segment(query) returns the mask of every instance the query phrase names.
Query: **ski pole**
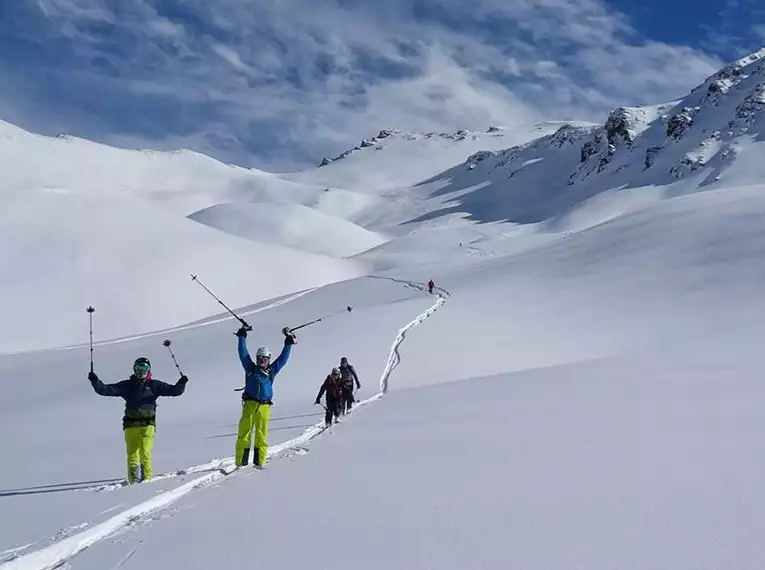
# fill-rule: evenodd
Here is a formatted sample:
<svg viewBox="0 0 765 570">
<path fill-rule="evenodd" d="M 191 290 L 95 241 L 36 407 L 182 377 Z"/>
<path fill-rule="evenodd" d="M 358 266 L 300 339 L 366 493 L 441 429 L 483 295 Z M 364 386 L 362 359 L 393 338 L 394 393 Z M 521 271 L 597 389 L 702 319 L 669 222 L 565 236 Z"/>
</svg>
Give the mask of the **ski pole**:
<svg viewBox="0 0 765 570">
<path fill-rule="evenodd" d="M 93 351 L 94 353 L 93 342 L 93 314 L 95 310 L 94 307 L 90 306 L 86 309 L 89 314 L 89 321 L 90 327 L 89 325 L 90 347 L 90 372 L 92 373 L 94 372 Z"/>
<path fill-rule="evenodd" d="M 252 327 L 245 321 L 241 318 L 224 303 L 208 288 L 200 281 L 196 275 L 191 274 L 192 281 L 196 282 L 199 285 L 208 293 L 232 315 L 238 320 L 242 323 L 246 330 L 252 330 Z"/>
<path fill-rule="evenodd" d="M 295 331 L 300 329 L 311 325 L 322 321 L 323 319 L 324 318 L 320 318 L 306 323 L 304 323 L 295 327 L 288 327 L 287 329 L 290 331 Z"/>
<path fill-rule="evenodd" d="M 341 314 L 343 312 L 350 312 L 353 310 L 352 306 L 348 305 L 345 310 L 341 312 L 337 312 L 329 314 L 314 320 L 294 327 L 289 327 L 289 331 L 294 331 L 317 323 L 322 321 L 327 318 Z"/>
<path fill-rule="evenodd" d="M 175 365 L 180 375 L 183 376 L 183 374 L 174 354 L 171 348 L 171 340 L 169 339 L 165 339 L 167 340 L 163 341 L 163 346 L 167 347 L 169 351 Z"/>
</svg>

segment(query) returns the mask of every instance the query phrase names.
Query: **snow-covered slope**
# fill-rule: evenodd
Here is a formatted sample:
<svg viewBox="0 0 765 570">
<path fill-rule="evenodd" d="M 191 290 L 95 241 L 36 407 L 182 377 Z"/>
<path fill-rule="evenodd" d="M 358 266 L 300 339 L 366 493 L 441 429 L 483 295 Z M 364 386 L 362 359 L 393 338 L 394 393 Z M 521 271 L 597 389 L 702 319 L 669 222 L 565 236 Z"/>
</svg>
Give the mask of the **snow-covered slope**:
<svg viewBox="0 0 765 570">
<path fill-rule="evenodd" d="M 256 203 L 236 204 L 235 203 L 219 204 L 195 213 L 188 217 L 193 220 L 229 233 L 264 243 L 290 246 L 301 250 L 338 257 L 347 257 L 364 251 L 385 242 L 386 238 L 343 219 L 334 217 L 312 208 L 298 204 Z"/>
<path fill-rule="evenodd" d="M 188 286 L 190 273 L 197 273 L 230 302 L 241 305 L 360 275 L 364 268 L 357 264 L 287 247 L 289 243 L 271 239 L 268 244 L 256 243 L 214 230 L 184 217 L 189 204 L 213 203 L 222 196 L 236 195 L 247 180 L 261 178 L 197 155 L 122 151 L 91 143 L 35 136 L 3 123 L 0 133 L 0 198 L 4 207 L 0 211 L 0 294 L 6 301 L 0 305 L 0 320 L 7 325 L 0 330 L 0 352 L 65 345 L 88 340 L 81 321 L 86 306 L 94 304 L 102 318 L 98 333 L 103 338 L 174 326 L 207 316 L 217 305 L 199 298 Z M 339 251 L 355 251 L 344 243 L 348 235 L 324 234 L 324 251 L 331 251 L 333 239 Z M 290 222 L 299 228 L 316 223 L 310 215 L 304 220 L 296 213 Z M 268 279 L 255 272 L 242 271 L 247 267 L 269 267 Z"/>
<path fill-rule="evenodd" d="M 664 108 L 658 118 L 642 117 L 630 109 L 616 109 L 603 128 L 596 131 L 583 155 L 582 164 L 571 181 L 586 180 L 595 174 L 605 174 L 615 184 L 627 182 L 634 186 L 643 183 L 666 183 L 674 179 L 691 178 L 695 185 L 717 187 L 760 183 L 765 172 L 760 163 L 745 155 L 757 154 L 762 137 L 758 136 L 765 112 L 765 48 L 730 65 L 711 77 L 671 108 Z M 704 167 L 709 167 L 704 178 L 697 176 Z M 737 161 L 740 153 L 743 160 Z"/>
<path fill-rule="evenodd" d="M 202 298 L 190 286 L 190 273 L 198 273 L 201 279 L 231 302 L 240 305 L 359 275 L 362 269 L 344 261 L 268 244 L 258 244 L 234 237 L 154 207 L 130 194 L 111 192 L 88 193 L 76 187 L 52 189 L 28 188 L 2 192 L 3 204 L 0 214 L 0 274 L 4 275 L 0 288 L 5 301 L 0 309 L 5 326 L 0 329 L 0 350 L 11 351 L 71 344 L 87 340 L 87 330 L 81 325 L 86 306 L 95 305 L 101 318 L 97 333 L 100 339 L 179 325 L 207 316 L 217 308 L 216 302 Z M 256 271 L 246 271 L 247 267 L 268 267 L 268 279 Z"/>
<path fill-rule="evenodd" d="M 585 568 L 594 570 L 664 568 L 712 569 L 757 567 L 764 561 L 757 530 L 765 521 L 759 488 L 763 461 L 739 439 L 741 431 L 763 431 L 765 423 L 755 401 L 763 393 L 744 365 L 726 365 L 709 355 L 702 365 L 687 361 L 646 362 L 637 358 L 582 363 L 453 383 L 394 394 L 338 428 L 335 433 L 311 443 L 309 453 L 277 462 L 265 473 L 252 472 L 180 500 L 163 519 L 91 548 L 73 562 L 82 569 L 109 568 L 120 562 L 128 570 L 150 567 L 203 569 L 224 564 L 238 567 L 254 537 L 270 547 L 259 550 L 258 563 L 273 568 L 389 569 L 394 568 L 488 569 L 507 568 Z M 346 536 L 342 557 L 326 546 Z M 730 367 L 723 377 L 713 369 L 721 365 Z"/>
<path fill-rule="evenodd" d="M 283 176 L 284 178 L 314 185 L 355 189 L 360 192 L 378 192 L 413 186 L 463 161 L 468 156 L 480 150 L 497 150 L 538 138 L 556 130 L 563 123 L 552 121 L 507 129 L 492 126 L 485 132 L 462 130 L 452 133 L 428 133 L 393 130 L 383 130 L 371 139 L 365 139 L 356 147 L 331 160 L 326 159 L 319 168 Z"/>
<path fill-rule="evenodd" d="M 387 192 L 387 184 L 328 189 L 318 173 L 325 172 L 356 183 L 374 171 L 413 185 L 431 174 L 459 163 L 487 142 L 495 146 L 530 137 L 552 126 L 537 125 L 521 131 L 428 136 L 391 132 L 375 166 L 363 151 L 326 167 L 291 178 L 227 165 L 190 151 L 165 152 L 121 150 L 62 135 L 56 138 L 38 136 L 0 122 L 0 195 L 4 201 L 0 269 L 9 278 L 0 283 L 0 293 L 7 299 L 34 298 L 34 303 L 6 303 L 0 309 L 0 319 L 13 325 L 0 334 L 0 352 L 71 344 L 85 340 L 78 319 L 83 308 L 93 303 L 106 318 L 99 333 L 104 338 L 175 326 L 206 316 L 210 305 L 183 294 L 189 273 L 198 273 L 231 303 L 244 304 L 358 275 L 364 271 L 363 258 L 350 262 L 320 257 L 344 258 L 378 246 L 389 239 L 388 231 L 401 236 L 400 222 L 433 208 L 407 186 Z M 269 267 L 267 281 L 254 272 L 231 280 L 228 276 L 243 267 Z M 57 326 L 39 327 L 55 315 Z"/>
<path fill-rule="evenodd" d="M 697 191 L 758 184 L 765 178 L 763 163 L 759 158 L 765 148 L 761 134 L 765 112 L 765 48 L 719 71 L 680 101 L 648 107 L 615 109 L 602 126 L 563 125 L 555 133 L 501 150 L 481 150 L 464 163 L 434 177 L 435 188 L 429 198 L 439 198 L 445 202 L 437 211 L 421 214 L 414 221 L 429 220 L 449 213 L 462 213 L 479 222 L 504 220 L 522 224 L 556 221 L 580 208 L 588 209 L 592 198 L 611 203 L 606 218 L 577 213 L 580 222 L 586 218 L 592 224 L 644 205 L 648 202 Z"/>
<path fill-rule="evenodd" d="M 0 120 L 0 165 L 3 171 L 3 188 L 76 188 L 81 192 L 104 194 L 115 191 L 132 193 L 152 199 L 180 213 L 188 214 L 223 200 L 241 198 L 249 185 L 256 186 L 258 181 L 272 177 L 267 173 L 226 165 L 201 154 L 185 150 L 170 152 L 159 152 L 148 149 L 123 150 L 64 135 L 54 138 L 32 134 Z"/>
<path fill-rule="evenodd" d="M 761 426 L 755 403 L 763 392 L 752 379 L 764 362 L 757 347 L 765 326 L 765 306 L 757 286 L 765 275 L 756 260 L 765 255 L 765 230 L 747 221 L 765 210 L 761 188 L 709 192 L 662 202 L 630 216 L 586 230 L 531 253 L 420 269 L 451 292 L 444 305 L 408 334 L 395 353 L 401 361 L 388 381 L 392 394 L 272 464 L 270 471 L 214 480 L 200 489 L 179 486 L 205 474 L 180 475 L 141 487 L 102 492 L 69 490 L 121 476 L 123 451 L 119 429 L 120 405 L 87 394 L 85 349 L 1 358 L 2 376 L 12 383 L 0 411 L 0 432 L 18 432 L 7 452 L 15 461 L 0 476 L 3 489 L 17 494 L 0 498 L 13 521 L 0 548 L 12 548 L 49 537 L 65 527 L 74 537 L 61 548 L 75 546 L 134 505 L 156 505 L 187 492 L 168 508 L 124 520 L 119 536 L 98 540 L 76 559 L 82 569 L 153 564 L 204 567 L 225 556 L 237 561 L 251 552 L 250 544 L 235 537 L 245 527 L 271 540 L 266 559 L 273 565 L 305 565 L 313 556 L 286 547 L 358 530 L 352 558 L 333 561 L 333 567 L 348 568 L 395 537 L 397 550 L 364 562 L 369 568 L 382 568 L 406 558 L 457 568 L 463 547 L 481 545 L 486 567 L 509 565 L 520 551 L 528 564 L 561 564 L 574 559 L 593 568 L 608 568 L 622 555 L 628 568 L 640 568 L 660 544 L 663 565 L 697 559 L 694 568 L 712 568 L 741 557 L 759 562 L 765 560 L 761 542 L 745 533 L 763 507 L 756 489 L 765 466 L 761 454 L 752 454 Z M 333 312 L 337 315 L 301 332 L 295 354 L 279 381 L 272 442 L 288 439 L 320 421 L 310 406 L 323 375 L 345 354 L 358 366 L 364 396 L 373 395 L 389 361 L 389 349 L 397 330 L 436 302 L 396 274 L 334 284 L 252 317 L 251 344 L 279 343 L 279 327 Z M 230 320 L 173 333 L 175 349 L 192 381 L 185 396 L 163 403 L 156 455 L 158 472 L 169 472 L 232 455 L 240 379 Z M 136 354 L 149 354 L 164 378 L 174 370 L 157 336 L 97 347 L 97 369 L 106 379 L 117 378 Z M 299 523 L 334 504 L 351 486 L 356 500 L 328 527 Z M 460 502 L 443 494 L 465 465 L 470 465 L 472 486 Z M 58 425 L 58 437 L 84 443 L 59 457 L 58 443 L 36 427 L 43 418 Z M 239 500 L 264 483 L 269 490 L 265 497 Z M 54 391 L 41 381 L 53 369 L 60 379 Z M 605 535 L 620 544 L 619 549 L 595 549 Z M 503 548 L 489 548 L 491 532 L 504 534 Z M 74 411 L 99 430 L 86 430 L 69 415 Z M 440 543 L 452 545 L 435 555 L 423 547 Z M 206 541 L 187 541 L 203 525 Z M 719 525 L 710 525 L 701 513 L 717 513 Z M 16 568 L 38 568 L 22 555 Z M 673 522 L 655 526 L 671 510 Z M 56 471 L 41 468 L 55 456 Z M 371 533 L 372 523 L 391 532 Z M 557 548 L 533 548 L 552 540 Z M 427 392 L 408 389 L 432 384 Z M 18 552 L 40 549 L 47 541 Z M 582 503 L 593 516 L 582 517 Z M 54 483 L 58 492 L 43 492 Z"/>
</svg>

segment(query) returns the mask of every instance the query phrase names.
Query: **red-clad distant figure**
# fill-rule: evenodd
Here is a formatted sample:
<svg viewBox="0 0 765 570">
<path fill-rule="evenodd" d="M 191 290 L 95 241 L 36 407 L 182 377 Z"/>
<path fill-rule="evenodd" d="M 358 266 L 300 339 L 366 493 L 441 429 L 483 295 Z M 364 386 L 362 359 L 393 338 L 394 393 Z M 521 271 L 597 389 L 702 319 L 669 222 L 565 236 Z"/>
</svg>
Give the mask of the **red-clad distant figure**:
<svg viewBox="0 0 765 570">
<path fill-rule="evenodd" d="M 435 285 L 434 281 L 431 278 L 428 283 L 428 290 L 430 294 L 432 294 L 434 289 Z"/>
</svg>

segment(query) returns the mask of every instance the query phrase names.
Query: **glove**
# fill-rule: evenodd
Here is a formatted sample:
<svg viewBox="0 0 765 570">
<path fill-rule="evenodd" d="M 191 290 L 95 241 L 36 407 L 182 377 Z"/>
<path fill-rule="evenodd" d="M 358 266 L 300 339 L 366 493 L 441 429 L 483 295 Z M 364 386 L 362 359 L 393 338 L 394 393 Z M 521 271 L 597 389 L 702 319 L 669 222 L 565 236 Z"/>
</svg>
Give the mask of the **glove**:
<svg viewBox="0 0 765 570">
<path fill-rule="evenodd" d="M 247 331 L 252 329 L 250 327 L 243 325 L 239 328 L 235 334 L 235 336 L 242 338 L 247 338 Z"/>
<path fill-rule="evenodd" d="M 93 372 L 89 372 L 88 376 L 88 380 L 92 382 L 94 381 L 98 381 L 99 379 L 97 375 Z"/>
<path fill-rule="evenodd" d="M 188 378 L 184 373 L 179 379 L 179 383 L 185 384 L 188 382 Z"/>
<path fill-rule="evenodd" d="M 315 405 L 320 405 L 320 400 L 316 400 L 314 404 Z"/>
<path fill-rule="evenodd" d="M 296 344 L 296 339 L 294 334 L 290 331 L 289 327 L 285 327 L 282 331 L 285 336 L 285 339 L 284 344 L 287 345 L 292 345 Z"/>
</svg>

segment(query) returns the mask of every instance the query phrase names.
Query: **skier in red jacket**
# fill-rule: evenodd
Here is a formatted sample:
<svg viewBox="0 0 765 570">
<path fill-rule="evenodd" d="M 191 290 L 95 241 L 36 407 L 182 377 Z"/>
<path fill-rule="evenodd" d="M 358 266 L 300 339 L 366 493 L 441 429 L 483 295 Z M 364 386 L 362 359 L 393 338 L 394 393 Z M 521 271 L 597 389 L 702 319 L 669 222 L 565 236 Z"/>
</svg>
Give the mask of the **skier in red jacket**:
<svg viewBox="0 0 765 570">
<path fill-rule="evenodd" d="M 320 389 L 315 401 L 315 405 L 320 405 L 322 396 L 326 394 L 326 405 L 325 424 L 328 428 L 332 423 L 333 416 L 336 423 L 346 399 L 345 392 L 345 387 L 342 381 L 340 370 L 337 368 L 333 368 L 330 375 L 327 376 Z"/>
</svg>

